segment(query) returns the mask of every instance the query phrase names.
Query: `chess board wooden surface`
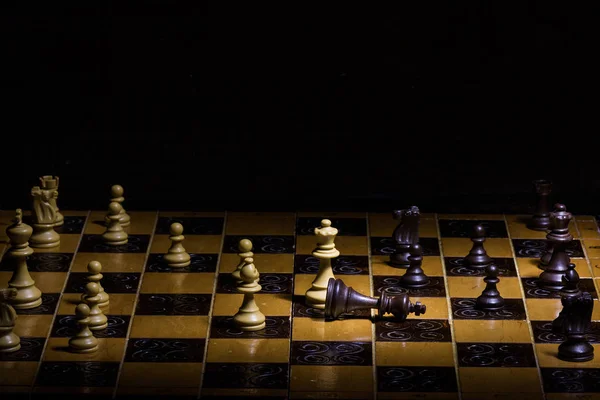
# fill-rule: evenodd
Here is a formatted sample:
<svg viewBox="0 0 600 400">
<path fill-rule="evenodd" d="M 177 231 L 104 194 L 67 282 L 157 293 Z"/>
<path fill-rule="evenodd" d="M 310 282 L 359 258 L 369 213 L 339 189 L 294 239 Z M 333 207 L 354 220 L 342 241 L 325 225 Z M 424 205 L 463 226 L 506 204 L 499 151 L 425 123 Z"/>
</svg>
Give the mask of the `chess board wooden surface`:
<svg viewBox="0 0 600 400">
<path fill-rule="evenodd" d="M 30 273 L 44 294 L 42 306 L 31 310 L 20 310 L 15 331 L 22 339 L 22 350 L 0 355 L 0 395 L 2 399 L 86 394 L 86 398 L 152 398 L 156 396 L 179 399 L 255 397 L 277 399 L 337 398 L 342 399 L 590 399 L 600 398 L 600 236 L 593 216 L 575 216 L 570 229 L 575 239 L 568 251 L 581 277 L 581 286 L 595 297 L 592 329 L 588 336 L 597 351 L 593 362 L 569 363 L 558 360 L 555 353 L 562 338 L 550 332 L 550 324 L 562 307 L 556 294 L 538 289 L 534 283 L 540 272 L 535 263 L 546 247 L 545 234 L 527 229 L 523 215 L 499 215 L 421 214 L 420 242 L 424 250 L 423 270 L 432 278 L 427 288 L 407 290 L 412 300 L 427 304 L 427 313 L 403 322 L 369 317 L 376 313 L 355 312 L 342 320 L 324 321 L 322 311 L 307 307 L 302 299 L 318 268 L 318 260 L 310 255 L 316 244 L 314 230 L 326 216 L 340 232 L 334 241 L 341 255 L 333 261 L 334 275 L 361 293 L 373 296 L 406 292 L 397 282 L 404 270 L 391 267 L 385 263 L 394 247 L 391 235 L 397 223 L 390 213 L 345 212 L 341 213 L 140 212 L 130 211 L 129 244 L 113 248 L 103 245 L 98 236 L 104 231 L 104 211 L 62 211 L 65 216 L 60 248 L 36 250 L 29 260 Z M 83 291 L 87 263 L 95 259 L 103 265 L 103 286 L 110 296 L 109 327 L 98 334 L 101 350 L 90 355 L 66 352 L 69 337 L 75 333 L 74 309 Z M 268 325 L 262 332 L 240 332 L 231 321 L 242 300 L 229 276 L 238 263 L 237 244 L 244 237 L 252 240 L 262 291 L 255 296 Z M 484 312 L 474 309 L 474 300 L 484 288 L 483 275 L 462 266 L 462 258 L 469 252 L 471 228 L 477 221 L 487 226 L 486 250 L 501 269 L 499 289 L 507 304 L 501 312 Z M 186 249 L 192 256 L 192 264 L 183 271 L 175 272 L 160 262 L 169 245 L 169 227 L 172 222 L 183 223 Z M 14 216 L 14 210 L 0 211 L 0 254 L 8 247 L 4 231 Z M 0 262 L 0 286 L 6 286 L 12 272 Z"/>
</svg>

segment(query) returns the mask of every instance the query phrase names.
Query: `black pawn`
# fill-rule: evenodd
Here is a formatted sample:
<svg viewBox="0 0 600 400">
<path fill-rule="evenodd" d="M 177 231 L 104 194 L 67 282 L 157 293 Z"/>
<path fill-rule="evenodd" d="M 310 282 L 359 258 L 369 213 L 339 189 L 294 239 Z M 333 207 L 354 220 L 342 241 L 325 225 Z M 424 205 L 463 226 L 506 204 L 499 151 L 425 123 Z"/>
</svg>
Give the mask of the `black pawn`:
<svg viewBox="0 0 600 400">
<path fill-rule="evenodd" d="M 464 265 L 468 267 L 477 268 L 485 268 L 493 261 L 488 255 L 483 245 L 485 241 L 485 228 L 481 225 L 477 224 L 479 225 L 475 225 L 471 239 L 473 243 L 472 247 L 468 255 L 464 259 Z"/>
<path fill-rule="evenodd" d="M 594 356 L 594 348 L 589 342 L 585 335 L 591 324 L 594 300 L 589 292 L 583 292 L 577 296 L 562 298 L 563 310 L 567 312 L 562 322 L 562 330 L 566 336 L 566 340 L 559 345 L 557 357 L 563 361 L 574 362 L 585 362 L 593 360 Z"/>
<path fill-rule="evenodd" d="M 405 273 L 400 279 L 400 285 L 407 288 L 420 288 L 428 285 L 430 280 L 429 279 L 424 272 L 422 268 L 423 252 L 422 247 L 418 244 L 414 244 L 410 246 L 409 267 Z"/>
<path fill-rule="evenodd" d="M 476 308 L 483 310 L 497 310 L 503 308 L 504 304 L 504 300 L 497 289 L 497 283 L 499 282 L 498 273 L 499 273 L 498 268 L 491 263 L 486 269 L 487 276 L 483 279 L 486 283 L 486 288 L 482 292 L 482 293 L 476 300 Z"/>
<path fill-rule="evenodd" d="M 551 208 L 550 195 L 552 188 L 552 182 L 548 180 L 537 180 L 533 182 L 537 196 L 537 203 L 535 212 L 527 225 L 529 229 L 540 231 L 544 231 L 550 229 L 551 220 L 550 216 Z"/>
<path fill-rule="evenodd" d="M 557 204 L 554 211 L 551 215 L 553 228 L 547 235 L 547 239 L 552 243 L 553 247 L 552 255 L 548 264 L 540 275 L 538 281 L 538 285 L 544 289 L 554 291 L 560 291 L 564 285 L 563 277 L 567 271 L 570 262 L 570 258 L 565 248 L 572 242 L 573 237 L 569 232 L 569 224 L 572 219 L 572 214 L 566 211 L 566 206 L 562 204 Z"/>
<path fill-rule="evenodd" d="M 562 279 L 564 284 L 564 285 L 560 292 L 561 297 L 572 297 L 580 295 L 581 291 L 579 285 L 580 278 L 576 270 L 575 271 L 576 266 L 573 262 L 568 264 L 568 269 Z"/>
</svg>

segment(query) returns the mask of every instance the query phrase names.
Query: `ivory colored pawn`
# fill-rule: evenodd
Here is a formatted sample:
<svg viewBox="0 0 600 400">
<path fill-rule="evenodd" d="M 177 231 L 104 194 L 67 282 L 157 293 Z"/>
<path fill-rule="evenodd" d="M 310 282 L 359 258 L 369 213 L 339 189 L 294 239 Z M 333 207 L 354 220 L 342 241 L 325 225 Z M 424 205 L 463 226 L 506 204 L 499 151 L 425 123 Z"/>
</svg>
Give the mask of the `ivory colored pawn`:
<svg viewBox="0 0 600 400">
<path fill-rule="evenodd" d="M 253 243 L 248 239 L 241 239 L 238 246 L 239 251 L 238 255 L 240 258 L 240 262 L 236 268 L 232 273 L 233 278 L 235 279 L 238 284 L 243 282 L 240 277 L 240 273 L 245 264 L 245 259 L 249 257 L 253 257 L 255 255 L 252 251 Z"/>
<path fill-rule="evenodd" d="M 253 263 L 253 259 L 249 257 L 244 260 L 245 264 L 240 271 L 240 275 L 242 282 L 237 288 L 238 292 L 243 293 L 244 297 L 243 302 L 237 313 L 234 315 L 233 319 L 237 326 L 243 331 L 258 331 L 264 329 L 266 325 L 265 321 L 266 317 L 260 310 L 253 295 L 262 289 L 261 285 L 258 283 L 259 273 Z"/>
<path fill-rule="evenodd" d="M 109 307 L 109 296 L 104 289 L 100 283 L 103 277 L 102 272 L 102 266 L 100 262 L 96 261 L 89 261 L 87 268 L 89 274 L 87 278 L 89 282 L 92 282 L 97 284 L 99 288 L 99 292 L 98 296 L 100 296 L 99 307 L 104 308 Z M 86 294 L 85 293 L 81 295 L 81 300 L 85 301 Z"/>
<path fill-rule="evenodd" d="M 115 246 L 126 244 L 128 240 L 128 234 L 124 230 L 120 222 L 120 212 L 122 208 L 120 204 L 116 202 L 111 202 L 109 206 L 109 212 L 108 217 L 110 221 L 108 225 L 107 230 L 103 233 L 102 237 L 105 244 Z"/>
<path fill-rule="evenodd" d="M 10 305 L 9 301 L 17 295 L 17 290 L 12 288 L 5 289 L 0 289 L 0 353 L 6 353 L 18 351 L 21 348 L 20 339 L 14 332 L 15 324 L 18 316 L 14 308 Z"/>
<path fill-rule="evenodd" d="M 91 353 L 98 350 L 98 339 L 93 334 L 89 327 L 91 321 L 90 316 L 91 311 L 88 305 L 84 303 L 80 303 L 75 309 L 79 330 L 76 335 L 69 339 L 69 351 L 76 353 Z"/>
<path fill-rule="evenodd" d="M 121 185 L 113 185 L 111 188 L 111 202 L 118 202 L 122 207 L 122 204 L 125 200 L 123 196 L 124 190 Z M 126 227 L 130 225 L 130 216 L 126 212 L 123 206 L 120 212 L 119 211 L 120 217 L 120 222 L 122 227 Z M 107 224 L 109 223 L 109 219 L 107 215 L 106 220 Z"/>
<path fill-rule="evenodd" d="M 103 313 L 98 304 L 100 299 L 99 295 L 99 289 L 98 284 L 92 282 L 88 282 L 85 287 L 86 296 L 85 297 L 85 301 L 90 308 L 90 312 L 89 319 L 90 317 L 89 329 L 93 331 L 106 329 L 108 325 L 108 320 L 105 314 Z"/>
<path fill-rule="evenodd" d="M 167 253 L 163 257 L 164 260 L 169 267 L 174 268 L 184 268 L 190 265 L 191 261 L 191 257 L 186 251 L 182 243 L 185 238 L 183 235 L 183 226 L 179 223 L 173 223 L 170 227 L 170 235 L 171 245 Z"/>
</svg>

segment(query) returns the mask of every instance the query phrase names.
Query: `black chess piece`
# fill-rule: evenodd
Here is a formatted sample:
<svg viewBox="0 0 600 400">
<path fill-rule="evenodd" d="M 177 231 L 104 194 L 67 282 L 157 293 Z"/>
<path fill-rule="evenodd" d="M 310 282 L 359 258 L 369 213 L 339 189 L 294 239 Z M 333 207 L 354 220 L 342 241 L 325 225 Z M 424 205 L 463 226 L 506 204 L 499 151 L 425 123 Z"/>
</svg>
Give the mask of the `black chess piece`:
<svg viewBox="0 0 600 400">
<path fill-rule="evenodd" d="M 380 317 L 387 313 L 393 314 L 396 319 L 400 321 L 405 321 L 409 314 L 413 313 L 417 316 L 426 313 L 426 305 L 416 302 L 414 305 L 406 294 L 402 294 L 395 296 L 390 296 L 384 291 L 380 298 L 376 298 L 364 295 L 345 285 L 341 279 L 329 278 L 324 313 L 326 319 L 334 319 L 345 313 L 356 310 L 377 308 Z"/>
<path fill-rule="evenodd" d="M 410 254 L 409 260 L 410 266 L 400 278 L 400 286 L 407 288 L 421 288 L 429 284 L 430 280 L 426 275 L 422 268 L 423 252 L 422 248 L 419 243 L 411 245 L 410 250 L 411 256 Z"/>
<path fill-rule="evenodd" d="M 538 266 L 541 270 L 545 270 L 546 268 L 549 264 L 553 254 L 554 246 L 552 242 L 547 242 L 547 248 L 543 255 L 541 257 Z M 552 218 L 551 217 L 549 227 L 550 231 L 553 227 L 552 225 L 553 221 Z M 560 210 L 553 209 L 554 213 L 555 212 Z"/>
<path fill-rule="evenodd" d="M 464 265 L 468 267 L 475 268 L 485 268 L 493 261 L 488 255 L 484 247 L 485 237 L 486 232 L 484 227 L 479 224 L 474 226 L 472 235 L 471 240 L 473 244 L 471 249 L 468 255 L 464 259 Z"/>
<path fill-rule="evenodd" d="M 550 198 L 550 194 L 552 190 L 552 182 L 548 180 L 535 180 L 533 182 L 537 196 L 537 205 L 534 214 L 526 226 L 530 229 L 540 231 L 545 231 L 550 229 L 551 220 L 550 215 L 551 207 Z"/>
<path fill-rule="evenodd" d="M 594 359 L 594 347 L 590 344 L 585 335 L 586 331 L 590 329 L 593 309 L 593 299 L 590 293 L 583 292 L 575 296 L 566 296 L 561 298 L 563 309 L 555 321 L 553 321 L 553 329 L 555 333 L 562 333 L 566 335 L 566 340 L 559 345 L 557 357 L 563 361 L 574 362 L 585 362 Z"/>
<path fill-rule="evenodd" d="M 486 276 L 484 279 L 486 286 L 481 295 L 476 300 L 476 308 L 483 310 L 498 310 L 503 308 L 505 303 L 498 290 L 497 285 L 499 281 L 498 275 L 499 271 L 496 265 L 491 264 L 486 267 Z"/>
<path fill-rule="evenodd" d="M 580 296 L 582 292 L 579 287 L 580 278 L 576 270 L 576 266 L 573 262 L 568 265 L 568 270 L 563 277 L 564 285 L 560 292 L 561 300 L 564 307 L 564 303 L 562 299 L 569 297 L 573 297 Z M 569 311 L 568 308 L 563 307 L 557 318 L 553 321 L 552 325 L 555 332 L 560 332 L 563 322 L 566 317 L 566 313 Z"/>
<path fill-rule="evenodd" d="M 547 239 L 551 241 L 553 245 L 553 250 L 549 263 L 539 277 L 538 281 L 538 285 L 546 290 L 557 291 L 562 289 L 564 285 L 563 278 L 568 269 L 570 262 L 570 258 L 566 252 L 567 245 L 573 240 L 573 236 L 569 232 L 569 224 L 572 218 L 572 214 L 566 211 L 566 206 L 562 204 L 555 204 L 555 211 L 551 213 L 553 230 L 547 235 Z"/>
<path fill-rule="evenodd" d="M 412 244 L 418 243 L 419 235 L 420 212 L 417 206 L 412 206 L 411 208 L 404 210 L 395 210 L 393 213 L 394 219 L 400 220 L 400 222 L 393 232 L 393 239 L 395 243 L 395 252 L 390 255 L 390 264 L 395 267 L 400 267 L 404 268 L 409 266 L 410 248 Z"/>
</svg>

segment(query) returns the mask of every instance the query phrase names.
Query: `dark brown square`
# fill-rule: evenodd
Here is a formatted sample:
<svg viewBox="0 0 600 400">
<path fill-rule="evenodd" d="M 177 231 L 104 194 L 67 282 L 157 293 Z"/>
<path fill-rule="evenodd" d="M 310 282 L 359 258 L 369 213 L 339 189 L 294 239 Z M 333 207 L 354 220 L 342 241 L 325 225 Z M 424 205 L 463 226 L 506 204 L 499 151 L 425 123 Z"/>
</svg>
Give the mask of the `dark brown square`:
<svg viewBox="0 0 600 400">
<path fill-rule="evenodd" d="M 431 277 L 428 285 L 421 288 L 405 288 L 400 285 L 400 276 L 375 275 L 373 278 L 373 285 L 375 296 L 380 296 L 383 291 L 390 295 L 408 294 L 409 296 L 428 297 L 445 297 L 446 295 L 444 279 L 443 277 Z"/>
<path fill-rule="evenodd" d="M 552 321 L 531 321 L 535 343 L 553 343 L 560 344 L 566 340 L 566 336 L 561 333 L 554 333 L 552 330 Z M 600 321 L 592 321 L 590 327 L 585 332 L 586 340 L 591 343 L 600 344 Z"/>
<path fill-rule="evenodd" d="M 324 219 L 328 219 L 333 223 L 330 225 L 338 230 L 338 236 L 367 236 L 367 223 L 366 218 L 350 218 L 306 217 L 297 217 L 296 232 L 297 235 L 315 235 L 315 228 L 321 227 L 321 221 Z"/>
<path fill-rule="evenodd" d="M 463 265 L 464 261 L 464 257 L 444 257 L 444 262 L 446 271 L 448 276 L 466 276 L 473 277 L 486 276 L 486 268 L 472 268 Z M 513 258 L 492 258 L 493 262 L 498 268 L 499 272 L 499 276 L 512 277 L 517 276 L 516 267 Z"/>
<path fill-rule="evenodd" d="M 541 372 L 544 390 L 547 393 L 596 393 L 600 392 L 600 368 L 587 368 L 583 369 L 577 368 L 541 368 Z"/>
<path fill-rule="evenodd" d="M 70 362 L 42 362 L 40 368 L 37 378 L 36 386 L 46 386 L 89 387 L 113 387 L 116 383 L 120 362 Z"/>
<path fill-rule="evenodd" d="M 379 392 L 457 392 L 457 384 L 455 367 L 425 367 L 377 366 L 377 383 Z"/>
<path fill-rule="evenodd" d="M 100 283 L 106 292 L 110 294 L 133 294 L 137 293 L 141 273 L 132 273 L 108 272 L 103 274 L 103 277 Z M 85 293 L 85 285 L 89 282 L 88 279 L 89 274 L 86 272 L 72 272 L 69 276 L 64 292 L 67 293 Z"/>
<path fill-rule="evenodd" d="M 301 296 L 295 295 L 293 298 L 293 307 L 292 309 L 293 317 L 302 317 L 324 319 L 324 310 L 306 306 L 305 296 Z M 339 318 L 348 319 L 357 318 L 362 319 L 371 317 L 371 311 L 367 309 L 362 309 L 360 310 L 355 310 L 351 312 L 342 314 Z"/>
<path fill-rule="evenodd" d="M 389 342 L 452 342 L 452 337 L 448 320 L 411 319 L 400 322 L 396 321 L 381 319 L 376 322 L 376 341 Z"/>
<path fill-rule="evenodd" d="M 521 279 L 525 293 L 525 298 L 554 298 L 558 299 L 561 298 L 560 291 L 555 291 L 547 290 L 538 285 L 539 278 L 523 278 Z M 579 280 L 579 286 L 580 290 L 585 291 L 590 293 L 594 299 L 598 298 L 593 279 L 584 279 Z"/>
<path fill-rule="evenodd" d="M 74 255 L 71 253 L 47 253 L 35 252 L 27 258 L 27 264 L 29 272 L 68 272 Z M 10 259 L 6 258 L 0 262 L 0 271 L 14 271 L 14 266 Z"/>
<path fill-rule="evenodd" d="M 128 235 L 128 243 L 117 246 L 111 246 L 104 243 L 101 235 L 84 234 L 77 252 L 86 253 L 146 253 L 150 240 L 150 235 Z"/>
<path fill-rule="evenodd" d="M 457 350 L 459 366 L 464 367 L 537 367 L 534 352 L 533 345 L 529 343 L 457 343 Z"/>
<path fill-rule="evenodd" d="M 163 254 L 150 254 L 147 261 L 145 271 L 148 272 L 163 272 L 167 273 L 172 272 L 183 272 L 187 273 L 208 272 L 215 272 L 218 260 L 218 254 L 196 254 L 190 253 L 191 261 L 189 266 L 184 268 L 172 268 L 166 265 L 163 260 L 164 256 Z"/>
<path fill-rule="evenodd" d="M 545 239 L 512 239 L 512 241 L 516 257 L 533 258 L 541 258 L 551 246 L 550 241 Z M 573 240 L 567 245 L 566 252 L 569 257 L 580 258 L 585 257 L 580 240 Z"/>
<path fill-rule="evenodd" d="M 101 338 L 126 338 L 131 318 L 129 315 L 106 315 L 108 320 L 108 328 L 94 332 L 94 336 Z M 51 337 L 73 337 L 79 330 L 76 315 L 57 315 L 54 321 L 51 333 Z"/>
<path fill-rule="evenodd" d="M 213 316 L 211 324 L 210 335 L 211 338 L 231 338 L 235 339 L 242 338 L 289 338 L 291 330 L 291 319 L 287 316 L 266 316 L 265 324 L 266 323 L 265 329 L 258 331 L 242 331 L 234 324 L 233 317 L 225 316 Z"/>
<path fill-rule="evenodd" d="M 289 382 L 289 365 L 285 363 L 206 363 L 203 381 L 203 387 L 208 388 L 238 388 L 287 389 Z"/>
<path fill-rule="evenodd" d="M 454 319 L 487 320 L 526 320 L 525 308 L 522 299 L 504 299 L 505 303 L 504 307 L 500 310 L 493 311 L 485 310 L 480 310 L 476 308 L 476 298 L 451 298 L 451 305 Z"/>
<path fill-rule="evenodd" d="M 149 362 L 153 363 L 162 362 L 175 362 L 179 363 L 186 362 L 202 363 L 203 359 L 205 346 L 205 339 L 189 339 L 179 338 L 175 339 L 169 338 L 131 338 L 128 342 L 124 362 Z"/>
<path fill-rule="evenodd" d="M 272 294 L 293 294 L 293 274 L 273 273 L 260 273 L 259 283 L 262 287 L 259 293 Z M 238 293 L 235 281 L 230 273 L 220 273 L 218 277 L 217 288 L 216 293 Z"/>
<path fill-rule="evenodd" d="M 53 315 L 56 309 L 60 297 L 60 293 L 42 293 L 42 304 L 36 308 L 30 309 L 20 309 L 16 310 L 18 315 Z"/>
<path fill-rule="evenodd" d="M 208 294 L 152 294 L 140 293 L 138 299 L 135 315 L 208 315 L 211 303 L 212 296 Z"/>
<path fill-rule="evenodd" d="M 295 240 L 294 236 L 288 235 L 267 236 L 265 235 L 247 235 L 243 236 L 237 235 L 226 235 L 223 246 L 223 253 L 239 253 L 239 241 L 243 239 L 250 239 L 253 245 L 253 252 L 259 254 L 292 254 L 295 250 Z"/>
<path fill-rule="evenodd" d="M 155 234 L 170 234 L 170 227 L 172 223 L 179 223 L 183 225 L 184 230 L 183 235 L 219 235 L 223 233 L 224 218 L 218 217 L 159 217 L 156 225 Z"/>
<path fill-rule="evenodd" d="M 472 238 L 473 230 L 476 225 L 482 225 L 485 229 L 485 237 L 492 238 L 507 238 L 508 234 L 505 222 L 502 220 L 453 220 L 442 219 L 438 220 L 440 232 L 440 237 L 453 237 Z"/>
<path fill-rule="evenodd" d="M 396 244 L 394 240 L 390 237 L 371 237 L 371 255 L 389 255 L 395 253 L 395 248 Z M 423 250 L 423 256 L 439 256 L 440 254 L 439 246 L 437 238 L 420 238 L 419 243 Z"/>
<path fill-rule="evenodd" d="M 368 256 L 362 256 L 352 255 L 350 256 L 340 256 L 332 259 L 331 262 L 334 275 L 369 275 L 369 263 Z M 317 274 L 319 269 L 320 261 L 318 258 L 311 255 L 296 255 L 294 258 L 294 273 L 299 274 Z"/>
<path fill-rule="evenodd" d="M 365 366 L 372 365 L 373 361 L 372 352 L 372 344 L 369 342 L 315 341 L 292 341 L 290 364 L 295 365 L 313 365 L 317 366 L 324 365 L 350 365 Z"/>
<path fill-rule="evenodd" d="M 20 343 L 21 347 L 19 350 L 12 352 L 0 352 L 0 361 L 4 362 L 17 361 L 40 361 L 46 340 L 45 338 L 27 337 L 20 337 Z"/>
</svg>

